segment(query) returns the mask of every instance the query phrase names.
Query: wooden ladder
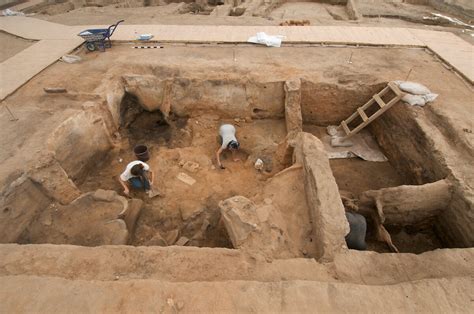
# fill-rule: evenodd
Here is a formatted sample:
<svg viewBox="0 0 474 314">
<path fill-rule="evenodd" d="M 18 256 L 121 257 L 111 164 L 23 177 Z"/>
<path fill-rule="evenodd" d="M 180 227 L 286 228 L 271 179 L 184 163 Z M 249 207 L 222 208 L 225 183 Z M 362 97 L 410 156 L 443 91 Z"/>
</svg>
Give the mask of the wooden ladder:
<svg viewBox="0 0 474 314">
<path fill-rule="evenodd" d="M 349 117 L 341 122 L 339 129 L 343 129 L 346 135 L 345 135 L 344 139 L 350 138 L 352 136 L 357 133 L 381 115 L 402 98 L 404 94 L 398 87 L 395 83 L 389 82 L 387 86 L 381 91 L 373 96 L 367 103 L 360 107 Z M 382 100 L 383 96 L 389 92 L 391 90 L 396 96 L 386 103 Z M 377 110 L 373 114 L 369 116 L 367 115 L 366 110 L 372 107 L 373 105 L 377 106 Z M 354 127 L 348 125 L 353 121 L 360 117 L 361 122 Z"/>
</svg>

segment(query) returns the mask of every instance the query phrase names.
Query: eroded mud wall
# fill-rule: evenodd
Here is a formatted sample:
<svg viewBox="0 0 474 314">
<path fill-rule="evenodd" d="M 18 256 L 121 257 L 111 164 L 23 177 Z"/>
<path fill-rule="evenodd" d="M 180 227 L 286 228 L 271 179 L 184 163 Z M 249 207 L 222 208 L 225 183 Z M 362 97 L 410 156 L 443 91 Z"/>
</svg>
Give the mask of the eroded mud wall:
<svg viewBox="0 0 474 314">
<path fill-rule="evenodd" d="M 178 116 L 197 116 L 203 113 L 209 113 L 218 115 L 223 118 L 247 117 L 262 118 L 284 118 L 284 96 L 283 81 L 255 81 L 251 79 L 200 79 L 188 77 L 178 77 L 162 79 L 152 75 L 140 75 L 134 74 L 123 76 L 126 91 L 137 97 L 144 109 L 149 111 L 160 110 L 167 117 L 171 112 Z M 111 108 L 111 112 L 117 111 Z"/>
<path fill-rule="evenodd" d="M 32 220 L 48 206 L 51 201 L 44 192 L 39 184 L 35 183 L 24 175 L 15 181 L 8 190 L 4 191 L 0 198 L 0 243 L 4 243 L 15 242 L 24 230 L 28 227 Z"/>
<path fill-rule="evenodd" d="M 435 157 L 435 153 L 432 149 L 431 139 L 427 136 L 416 121 L 417 117 L 415 112 L 402 103 L 398 103 L 371 124 L 371 130 L 376 137 L 379 144 L 383 149 L 392 164 L 404 178 L 408 184 L 419 184 L 430 183 L 445 178 L 448 173 L 445 168 Z"/>
<path fill-rule="evenodd" d="M 433 140 L 438 140 L 433 132 L 436 130 L 429 120 L 425 111 L 420 108 L 413 108 L 399 102 L 373 123 L 370 127 L 377 140 L 392 164 L 404 178 L 407 183 L 416 184 L 428 183 L 447 178 L 453 182 L 453 196 L 450 203 L 436 221 L 435 228 L 444 245 L 450 247 L 474 247 L 474 207 L 468 188 L 454 178 L 441 152 L 436 149 Z"/>
<path fill-rule="evenodd" d="M 222 118 L 249 117 L 256 118 L 283 118 L 285 96 L 284 87 L 284 81 L 261 81 L 250 78 L 238 79 L 207 79 L 177 76 L 165 79 L 152 75 L 128 74 L 123 77 L 126 91 L 136 96 L 146 110 L 153 111 L 159 109 L 166 115 L 170 111 L 179 116 L 197 116 L 203 113 L 209 113 L 218 115 Z M 339 84 L 301 79 L 301 101 L 302 113 L 304 122 L 320 125 L 338 124 L 342 120 L 351 115 L 357 107 L 361 106 L 384 87 L 387 83 L 374 80 L 369 84 L 356 84 L 352 81 L 342 80 Z M 118 101 L 111 105 L 109 101 L 109 110 L 117 112 L 112 108 L 118 106 Z"/>
<path fill-rule="evenodd" d="M 56 159 L 72 180 L 82 180 L 89 171 L 102 160 L 104 156 L 112 146 L 109 134 L 105 126 L 104 120 L 101 115 L 94 113 L 90 110 L 86 110 L 75 115 L 63 122 L 50 137 L 48 145 L 49 149 L 54 152 Z"/>
<path fill-rule="evenodd" d="M 343 82 L 340 84 L 332 84 L 324 82 L 317 82 L 306 80 L 302 80 L 301 85 L 301 103 L 303 119 L 304 122 L 323 126 L 339 124 L 342 120 L 348 117 L 359 107 L 365 103 L 375 94 L 385 87 L 386 82 L 360 85 L 347 85 Z"/>
</svg>

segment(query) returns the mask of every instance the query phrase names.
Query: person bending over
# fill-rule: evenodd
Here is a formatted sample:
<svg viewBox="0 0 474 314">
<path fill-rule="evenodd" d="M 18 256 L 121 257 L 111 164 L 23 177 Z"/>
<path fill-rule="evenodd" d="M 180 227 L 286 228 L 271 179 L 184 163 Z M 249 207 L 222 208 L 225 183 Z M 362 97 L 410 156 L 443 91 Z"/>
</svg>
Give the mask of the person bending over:
<svg viewBox="0 0 474 314">
<path fill-rule="evenodd" d="M 231 151 L 233 156 L 233 161 L 239 161 L 239 159 L 235 157 L 235 152 L 239 149 L 240 145 L 235 135 L 236 134 L 236 130 L 234 126 L 230 124 L 225 124 L 220 126 L 219 133 L 219 140 L 221 145 L 219 149 L 217 150 L 216 154 L 218 165 L 221 169 L 225 169 L 220 160 L 220 155 L 223 151 L 227 149 Z"/>
<path fill-rule="evenodd" d="M 148 164 L 138 160 L 130 162 L 127 166 L 125 170 L 120 176 L 119 182 L 120 182 L 124 189 L 124 194 L 128 196 L 130 192 L 130 187 L 139 190 L 141 189 L 148 193 L 151 189 L 151 185 L 153 184 L 154 174 L 151 170 Z"/>
</svg>

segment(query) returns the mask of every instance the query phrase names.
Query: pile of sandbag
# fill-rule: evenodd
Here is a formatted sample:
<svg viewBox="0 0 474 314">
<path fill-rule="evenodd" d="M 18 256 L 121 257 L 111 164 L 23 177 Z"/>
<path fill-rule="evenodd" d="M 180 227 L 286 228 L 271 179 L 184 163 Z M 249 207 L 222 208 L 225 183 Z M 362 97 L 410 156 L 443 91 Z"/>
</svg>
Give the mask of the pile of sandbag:
<svg viewBox="0 0 474 314">
<path fill-rule="evenodd" d="M 423 106 L 428 103 L 434 101 L 438 96 L 438 94 L 431 93 L 431 91 L 425 86 L 421 84 L 415 82 L 405 81 L 394 81 L 402 91 L 406 93 L 406 94 L 401 100 L 410 105 L 415 106 Z"/>
</svg>

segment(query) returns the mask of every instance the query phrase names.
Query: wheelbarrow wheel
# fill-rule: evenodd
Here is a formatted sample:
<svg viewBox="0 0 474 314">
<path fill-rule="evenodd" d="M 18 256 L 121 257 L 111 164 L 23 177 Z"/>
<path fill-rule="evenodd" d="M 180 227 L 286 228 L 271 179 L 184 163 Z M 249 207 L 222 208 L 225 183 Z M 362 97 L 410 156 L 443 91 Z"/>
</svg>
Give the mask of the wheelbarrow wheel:
<svg viewBox="0 0 474 314">
<path fill-rule="evenodd" d="M 86 49 L 90 51 L 91 51 L 91 52 L 96 50 L 96 47 L 94 43 L 92 42 L 87 42 L 86 45 Z"/>
</svg>

